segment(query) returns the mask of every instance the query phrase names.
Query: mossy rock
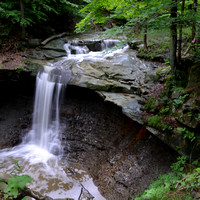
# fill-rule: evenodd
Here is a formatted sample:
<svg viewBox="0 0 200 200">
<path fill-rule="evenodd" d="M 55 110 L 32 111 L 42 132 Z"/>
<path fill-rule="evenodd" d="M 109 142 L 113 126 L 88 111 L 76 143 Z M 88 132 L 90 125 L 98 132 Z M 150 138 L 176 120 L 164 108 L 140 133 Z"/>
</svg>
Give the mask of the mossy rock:
<svg viewBox="0 0 200 200">
<path fill-rule="evenodd" d="M 200 64 L 199 64 L 192 66 L 189 70 L 188 76 L 188 80 L 187 89 L 190 89 L 196 92 L 197 96 L 198 95 L 200 94 Z"/>
<path fill-rule="evenodd" d="M 86 86 L 87 84 L 87 88 L 99 91 L 108 91 L 110 89 L 111 85 L 106 85 L 108 84 L 102 85 L 97 85 L 99 84 L 95 85 L 97 84 L 87 83 Z"/>
<path fill-rule="evenodd" d="M 139 44 L 140 46 L 143 42 L 140 40 L 135 40 L 128 43 L 128 44 L 131 49 L 138 49 L 139 48 Z"/>
</svg>

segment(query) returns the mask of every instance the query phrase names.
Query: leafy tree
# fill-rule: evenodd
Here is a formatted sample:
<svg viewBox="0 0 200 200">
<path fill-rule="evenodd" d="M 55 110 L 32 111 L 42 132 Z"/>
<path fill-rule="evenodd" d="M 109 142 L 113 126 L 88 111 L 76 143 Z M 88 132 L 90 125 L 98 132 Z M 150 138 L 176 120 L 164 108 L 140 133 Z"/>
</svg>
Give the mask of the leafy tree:
<svg viewBox="0 0 200 200">
<path fill-rule="evenodd" d="M 143 35 L 144 41 L 144 47 L 147 48 L 148 47 L 147 38 L 149 30 L 155 31 L 164 29 L 164 30 L 168 29 L 171 33 L 170 54 L 170 63 L 172 68 L 172 72 L 175 74 L 177 70 L 181 70 L 181 59 L 183 52 L 182 48 L 183 36 L 183 29 L 190 27 L 192 35 L 192 40 L 196 37 L 195 41 L 198 45 L 197 25 L 200 20 L 200 17 L 198 12 L 198 5 L 199 5 L 197 0 L 163 0 L 159 1 L 151 0 L 138 0 L 134 1 L 120 0 L 93 0 L 81 10 L 81 13 L 85 15 L 84 19 L 77 24 L 76 32 L 81 32 L 89 28 L 93 27 L 97 24 L 103 24 L 107 21 L 111 21 L 113 26 L 118 26 L 118 22 L 119 22 L 123 19 L 124 24 L 120 24 L 120 27 L 124 30 L 128 30 L 128 36 L 130 39 L 130 33 L 138 32 Z M 185 54 L 189 52 L 190 48 L 189 47 Z"/>
<path fill-rule="evenodd" d="M 37 0 L 31 1 L 33 0 L 19 0 L 21 1 L 15 0 L 5 0 L 4 2 L 0 2 L 0 21 L 1 19 L 0 28 L 0 34 L 3 35 L 7 35 L 11 33 L 11 31 L 16 30 L 15 28 L 21 26 L 22 30 L 21 34 L 22 38 L 25 38 L 25 28 L 32 26 L 35 24 L 39 25 L 38 24 L 48 20 L 53 15 L 63 15 L 67 13 L 69 13 L 73 15 L 77 15 L 78 5 L 79 4 L 72 3 L 67 0 L 42 0 L 44 1 Z"/>
</svg>

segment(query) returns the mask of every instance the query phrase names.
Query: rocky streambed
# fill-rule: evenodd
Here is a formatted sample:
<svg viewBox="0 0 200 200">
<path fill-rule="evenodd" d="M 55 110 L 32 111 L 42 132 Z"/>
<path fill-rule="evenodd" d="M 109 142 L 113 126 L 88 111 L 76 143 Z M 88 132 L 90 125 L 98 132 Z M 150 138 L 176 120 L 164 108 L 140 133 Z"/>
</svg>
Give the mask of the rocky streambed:
<svg viewBox="0 0 200 200">
<path fill-rule="evenodd" d="M 82 166 L 93 179 L 94 182 L 99 189 L 101 193 L 107 200 L 122 199 L 128 199 L 143 191 L 160 173 L 168 172 L 171 163 L 175 161 L 175 152 L 150 133 L 140 124 L 132 120 L 123 114 L 120 108 L 111 103 L 105 101 L 96 93 L 91 90 L 82 88 L 75 86 L 68 86 L 64 100 L 61 109 L 61 124 L 63 124 L 61 139 L 64 150 L 63 160 L 67 161 L 72 166 L 77 164 Z M 11 87 L 7 87 L 6 90 L 2 90 L 0 120 L 1 128 L 1 148 L 10 147 L 21 142 L 21 137 L 26 134 L 31 127 L 34 92 L 34 85 L 30 84 L 28 87 L 29 90 L 24 90 L 22 85 L 16 88 Z M 75 169 L 69 165 L 66 168 L 76 177 Z"/>
</svg>

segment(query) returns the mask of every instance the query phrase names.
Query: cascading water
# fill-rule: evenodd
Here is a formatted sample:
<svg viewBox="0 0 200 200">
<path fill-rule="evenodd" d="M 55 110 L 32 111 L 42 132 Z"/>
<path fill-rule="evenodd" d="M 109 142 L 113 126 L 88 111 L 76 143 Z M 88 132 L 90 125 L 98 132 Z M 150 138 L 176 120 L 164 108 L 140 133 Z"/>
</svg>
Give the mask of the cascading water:
<svg viewBox="0 0 200 200">
<path fill-rule="evenodd" d="M 51 153 L 56 154 L 61 154 L 62 150 L 61 143 L 59 137 L 59 129 L 60 125 L 59 118 L 59 112 L 60 98 L 62 91 L 65 87 L 71 76 L 71 71 L 62 71 L 61 69 L 57 69 L 49 72 L 41 72 L 37 75 L 36 88 L 35 102 L 34 106 L 33 121 L 32 129 L 24 139 L 24 143 L 31 143 L 37 145 Z"/>
<path fill-rule="evenodd" d="M 109 40 L 103 40 L 101 44 L 101 45 L 102 50 L 106 50 L 105 49 L 114 47 L 115 45 L 119 43 L 119 40 L 111 40 L 107 39 Z"/>
<path fill-rule="evenodd" d="M 79 181 L 71 175 L 71 172 L 64 170 L 69 163 L 65 163 L 60 159 L 62 154 L 62 148 L 60 138 L 60 133 L 61 127 L 59 120 L 59 116 L 60 98 L 71 76 L 71 71 L 62 69 L 62 63 L 69 59 L 78 61 L 79 62 L 83 59 L 97 60 L 105 58 L 98 52 L 91 52 L 86 45 L 79 46 L 75 41 L 65 44 L 64 48 L 65 48 L 67 55 L 65 59 L 49 65 L 44 68 L 44 72 L 39 72 L 37 76 L 34 108 L 32 128 L 31 129 L 24 138 L 22 144 L 12 148 L 0 150 L 0 172 L 9 173 L 14 169 L 14 161 L 18 162 L 24 174 L 27 174 L 35 179 L 33 181 L 29 186 L 29 187 L 53 198 L 64 198 L 69 197 L 78 200 L 80 195 L 82 186 L 88 189 L 90 193 L 94 196 L 96 200 L 106 200 L 101 195 L 91 179 L 84 170 L 76 168 L 75 170 L 79 177 Z M 117 41 L 104 41 L 102 44 L 102 50 L 117 43 Z"/>
<path fill-rule="evenodd" d="M 32 128 L 24 138 L 22 144 L 12 148 L 0 150 L 0 172 L 7 173 L 11 173 L 15 166 L 14 165 L 16 160 L 20 166 L 23 173 L 33 177 L 33 182 L 28 186 L 31 188 L 42 193 L 43 195 L 47 195 L 53 198 L 64 198 L 69 197 L 78 200 L 83 186 L 89 190 L 91 194 L 99 200 L 105 200 L 100 194 L 97 187 L 94 184 L 92 180 L 87 174 L 87 173 L 78 166 L 73 166 L 74 169 L 79 177 L 79 180 L 71 174 L 71 171 L 66 170 L 68 163 L 61 160 L 62 150 L 60 135 L 61 126 L 59 120 L 59 115 L 60 99 L 71 76 L 71 72 L 68 70 L 64 70 L 60 67 L 52 68 L 53 64 L 49 64 L 49 66 L 44 67 L 44 72 L 39 72 L 37 76 L 33 120 Z"/>
</svg>

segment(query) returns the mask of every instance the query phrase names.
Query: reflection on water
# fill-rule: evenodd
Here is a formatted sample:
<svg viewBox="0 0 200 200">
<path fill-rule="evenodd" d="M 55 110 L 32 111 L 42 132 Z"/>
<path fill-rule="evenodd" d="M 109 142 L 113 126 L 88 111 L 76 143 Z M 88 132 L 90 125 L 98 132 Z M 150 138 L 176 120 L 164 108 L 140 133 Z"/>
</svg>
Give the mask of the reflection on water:
<svg viewBox="0 0 200 200">
<path fill-rule="evenodd" d="M 11 173 L 15 167 L 14 163 L 17 161 L 23 173 L 28 175 L 34 179 L 28 186 L 34 190 L 40 192 L 44 195 L 47 195 L 53 198 L 69 198 L 78 199 L 80 195 L 82 186 L 84 187 L 98 200 L 104 199 L 98 191 L 97 187 L 93 184 L 92 180 L 84 170 L 80 168 L 75 168 L 66 163 L 61 160 L 62 152 L 62 148 L 60 140 L 60 131 L 61 127 L 59 120 L 59 112 L 60 98 L 63 86 L 65 86 L 69 80 L 71 75 L 69 71 L 63 71 L 57 68 L 50 71 L 39 73 L 37 77 L 35 101 L 34 106 L 33 121 L 32 128 L 24 138 L 22 144 L 13 148 L 0 150 L 0 172 Z"/>
<path fill-rule="evenodd" d="M 82 185 L 98 200 L 102 200 L 104 199 L 99 192 L 97 187 L 94 184 L 92 180 L 85 170 L 78 165 L 71 165 L 62 161 L 59 156 L 56 156 L 41 148 L 35 145 L 25 144 L 27 145 L 20 145 L 11 149 L 5 149 L 0 151 L 0 172 L 9 173 L 15 168 L 14 161 L 18 161 L 19 164 L 23 173 L 28 175 L 33 178 L 33 181 L 27 186 L 34 190 L 40 192 L 44 195 L 47 195 L 53 198 L 72 198 L 76 199 L 80 196 Z"/>
</svg>

